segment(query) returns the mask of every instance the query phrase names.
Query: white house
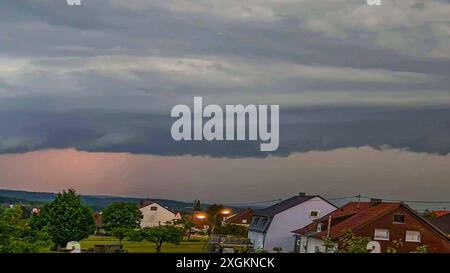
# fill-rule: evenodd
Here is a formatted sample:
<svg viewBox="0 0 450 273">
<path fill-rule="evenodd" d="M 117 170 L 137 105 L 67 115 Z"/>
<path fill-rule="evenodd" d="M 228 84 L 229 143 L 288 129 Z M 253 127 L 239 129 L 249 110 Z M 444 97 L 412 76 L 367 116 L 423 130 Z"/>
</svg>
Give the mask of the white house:
<svg viewBox="0 0 450 273">
<path fill-rule="evenodd" d="M 148 201 L 141 205 L 140 210 L 143 214 L 143 218 L 141 222 L 141 227 L 152 227 L 162 225 L 164 225 L 173 220 L 182 218 L 179 212 L 176 212 L 162 205 L 157 202 L 148 202 Z"/>
<path fill-rule="evenodd" d="M 283 252 L 292 252 L 295 248 L 295 238 L 291 233 L 300 226 L 304 226 L 336 209 L 335 206 L 319 196 L 306 196 L 303 192 L 298 195 L 290 198 L 260 211 L 256 211 L 249 229 L 248 237 L 252 242 L 255 249 L 264 249 L 271 252 L 276 247 L 281 247 Z"/>
</svg>

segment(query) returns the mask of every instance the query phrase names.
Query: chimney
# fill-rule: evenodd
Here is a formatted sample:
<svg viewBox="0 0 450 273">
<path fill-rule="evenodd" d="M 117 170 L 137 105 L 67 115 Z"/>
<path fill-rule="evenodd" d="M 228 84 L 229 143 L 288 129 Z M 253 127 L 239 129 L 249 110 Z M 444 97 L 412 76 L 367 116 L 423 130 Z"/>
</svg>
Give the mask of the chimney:
<svg viewBox="0 0 450 273">
<path fill-rule="evenodd" d="M 306 195 L 306 193 L 304 192 L 299 192 L 298 196 L 301 197 L 305 197 Z"/>
<path fill-rule="evenodd" d="M 381 203 L 382 201 L 381 199 L 371 198 L 370 202 L 370 206 L 373 207 Z"/>
</svg>

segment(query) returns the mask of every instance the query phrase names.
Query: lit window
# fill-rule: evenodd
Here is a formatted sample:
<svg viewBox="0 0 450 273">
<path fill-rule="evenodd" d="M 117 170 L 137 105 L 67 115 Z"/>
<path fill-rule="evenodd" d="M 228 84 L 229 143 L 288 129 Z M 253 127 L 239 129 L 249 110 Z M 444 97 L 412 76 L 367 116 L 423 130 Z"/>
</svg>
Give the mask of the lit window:
<svg viewBox="0 0 450 273">
<path fill-rule="evenodd" d="M 155 206 L 151 206 L 150 209 L 152 211 L 157 211 L 157 207 Z"/>
<path fill-rule="evenodd" d="M 393 221 L 394 223 L 403 224 L 405 223 L 405 215 L 401 214 L 394 214 Z"/>
<path fill-rule="evenodd" d="M 377 240 L 389 240 L 389 230 L 387 229 L 375 229 L 374 235 L 374 239 Z"/>
<path fill-rule="evenodd" d="M 247 221 L 248 220 L 244 219 L 243 218 L 242 223 L 246 224 L 244 223 L 247 223 Z"/>
<path fill-rule="evenodd" d="M 320 212 L 316 210 L 311 210 L 310 213 L 310 218 L 314 218 L 315 219 L 319 217 L 320 216 Z"/>
<path fill-rule="evenodd" d="M 419 231 L 415 231 L 407 230 L 406 232 L 405 241 L 408 242 L 421 242 L 421 236 Z"/>
</svg>

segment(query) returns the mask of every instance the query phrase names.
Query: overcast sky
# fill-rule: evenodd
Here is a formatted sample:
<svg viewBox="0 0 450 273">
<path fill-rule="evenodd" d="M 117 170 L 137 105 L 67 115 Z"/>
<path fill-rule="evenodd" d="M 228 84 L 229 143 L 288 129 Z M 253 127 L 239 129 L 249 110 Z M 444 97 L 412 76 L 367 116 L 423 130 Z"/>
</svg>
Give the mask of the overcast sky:
<svg viewBox="0 0 450 273">
<path fill-rule="evenodd" d="M 441 168 L 448 168 L 450 145 L 450 0 L 382 0 L 383 6 L 368 6 L 365 0 L 122 0 L 82 0 L 82 7 L 68 7 L 63 0 L 3 0 L 0 7 L 0 143 L 2 176 L 0 187 L 59 190 L 68 174 L 52 171 L 45 160 L 39 162 L 40 169 L 47 170 L 45 178 L 22 177 L 10 168 L 2 167 L 11 156 L 19 166 L 21 161 L 13 154 L 52 149 L 64 149 L 59 155 L 63 161 L 72 149 L 87 152 L 78 156 L 97 155 L 138 157 L 167 158 L 168 165 L 182 161 L 193 168 L 188 176 L 194 189 L 206 183 L 191 173 L 203 173 L 207 180 L 232 186 L 245 185 L 247 195 L 258 180 L 252 160 L 262 160 L 264 166 L 276 160 L 279 167 L 272 170 L 289 181 L 280 184 L 280 196 L 306 189 L 333 195 L 334 183 L 313 172 L 302 182 L 297 172 L 283 171 L 283 165 L 296 163 L 301 170 L 306 161 L 299 160 L 308 152 L 334 155 L 336 149 L 348 151 L 339 159 L 346 164 L 336 174 L 362 192 L 376 191 L 377 180 L 356 174 L 351 154 L 360 154 L 360 147 L 372 151 L 397 168 L 394 174 L 386 173 L 384 179 L 399 185 L 399 176 L 406 176 L 414 185 L 434 180 L 429 197 L 440 197 L 443 191 L 450 197 L 450 175 L 443 170 L 419 168 L 428 176 L 409 175 L 423 161 L 407 161 L 400 164 L 388 153 L 402 150 L 410 157 L 419 152 L 422 159 L 445 161 Z M 176 103 L 192 104 L 194 96 L 203 96 L 206 104 L 280 104 L 280 149 L 271 155 L 260 153 L 258 143 L 175 143 L 170 137 L 170 110 Z M 110 186 L 121 190 L 103 190 L 107 193 L 183 197 L 183 190 L 173 196 L 160 187 L 147 187 L 143 181 L 153 181 L 151 185 L 176 180 L 184 175 L 176 169 L 166 173 L 162 169 L 158 173 L 159 183 L 152 172 L 135 172 L 124 181 L 142 181 L 128 188 L 118 183 Z M 96 176 L 91 188 L 83 188 L 84 193 L 101 193 L 111 172 L 106 170 L 105 176 Z M 394 193 L 399 196 L 420 196 L 419 188 L 409 188 Z M 205 162 L 213 161 L 216 172 L 204 170 Z M 205 187 L 201 195 L 213 199 L 212 189 Z M 246 179 L 230 179 L 227 171 L 242 175 Z M 248 171 L 232 168 L 237 161 Z M 252 197 L 267 197 L 262 189 Z M 126 174 L 135 168 L 130 165 L 129 169 L 121 169 Z M 278 183 L 274 177 L 263 183 Z M 75 173 L 81 170 L 69 164 Z M 362 162 L 372 163 L 362 155 Z M 311 184 L 325 185 L 315 189 Z M 228 194 L 227 200 L 238 199 Z"/>
</svg>

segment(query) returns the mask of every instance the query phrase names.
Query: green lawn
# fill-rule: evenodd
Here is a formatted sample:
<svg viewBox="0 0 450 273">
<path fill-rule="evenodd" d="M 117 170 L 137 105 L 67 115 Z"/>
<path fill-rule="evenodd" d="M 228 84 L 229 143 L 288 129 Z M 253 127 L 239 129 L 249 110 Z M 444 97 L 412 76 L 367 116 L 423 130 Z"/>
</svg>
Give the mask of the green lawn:
<svg viewBox="0 0 450 273">
<path fill-rule="evenodd" d="M 164 253 L 199 253 L 206 252 L 207 238 L 194 238 L 190 241 L 184 240 L 178 245 L 167 243 L 163 244 L 161 252 Z M 128 250 L 129 253 L 155 253 L 155 244 L 148 242 L 132 242 L 123 240 L 124 249 Z M 80 242 L 82 249 L 86 249 L 93 248 L 95 244 L 119 243 L 119 241 L 113 237 L 97 236 L 90 236 L 89 238 L 84 240 Z"/>
</svg>

